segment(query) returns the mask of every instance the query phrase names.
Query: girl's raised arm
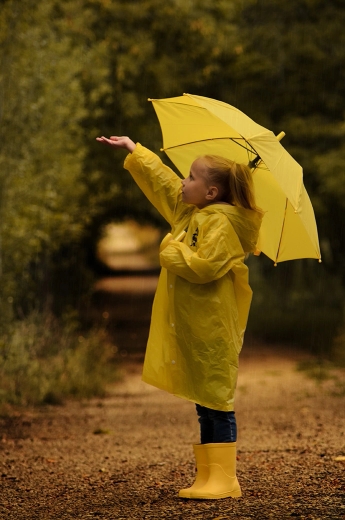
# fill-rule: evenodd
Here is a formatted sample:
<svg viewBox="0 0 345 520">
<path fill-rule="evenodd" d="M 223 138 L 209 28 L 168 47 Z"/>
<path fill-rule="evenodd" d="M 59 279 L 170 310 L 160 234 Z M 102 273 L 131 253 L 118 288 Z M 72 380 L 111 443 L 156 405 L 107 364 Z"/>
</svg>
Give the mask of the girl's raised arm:
<svg viewBox="0 0 345 520">
<path fill-rule="evenodd" d="M 130 172 L 133 178 L 146 197 L 156 208 L 167 221 L 172 225 L 181 188 L 181 180 L 168 166 L 164 165 L 159 157 L 148 149 L 137 143 L 136 145 L 128 136 L 111 136 L 109 139 L 103 136 L 95 138 L 97 141 L 118 149 L 125 149 L 130 152 L 127 156 L 124 162 L 124 168 Z"/>
<path fill-rule="evenodd" d="M 125 136 L 111 136 L 109 139 L 103 136 L 101 137 L 97 137 L 96 139 L 97 141 L 108 145 L 114 148 L 119 148 L 126 149 L 131 153 L 133 152 L 136 146 L 136 145 L 129 137 Z"/>
</svg>

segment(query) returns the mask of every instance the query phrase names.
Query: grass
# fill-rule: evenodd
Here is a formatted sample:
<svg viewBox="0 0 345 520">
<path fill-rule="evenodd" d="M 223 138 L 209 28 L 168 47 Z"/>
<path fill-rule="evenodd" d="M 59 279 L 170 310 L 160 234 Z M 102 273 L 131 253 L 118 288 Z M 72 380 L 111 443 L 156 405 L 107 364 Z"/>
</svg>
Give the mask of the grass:
<svg viewBox="0 0 345 520">
<path fill-rule="evenodd" d="M 114 361 L 116 349 L 108 340 L 106 333 L 102 329 L 94 330 L 82 334 L 77 320 L 71 315 L 59 320 L 49 313 L 42 314 L 34 311 L 27 317 L 12 323 L 0 338 L 0 404 L 28 405 L 47 404 L 61 404 L 66 397 L 88 398 L 94 396 L 101 396 L 105 394 L 107 383 L 116 378 L 117 373 Z"/>
<path fill-rule="evenodd" d="M 297 370 L 304 372 L 306 376 L 314 380 L 318 385 L 322 385 L 330 395 L 337 397 L 345 397 L 345 375 L 344 366 L 339 366 L 339 364 L 323 359 L 313 359 L 301 362 L 297 366 Z"/>
<path fill-rule="evenodd" d="M 297 366 L 297 370 L 302 371 L 310 378 L 314 380 L 319 383 L 329 380 L 334 379 L 334 376 L 331 371 L 334 365 L 328 361 L 324 360 L 307 360 L 300 362 Z"/>
</svg>

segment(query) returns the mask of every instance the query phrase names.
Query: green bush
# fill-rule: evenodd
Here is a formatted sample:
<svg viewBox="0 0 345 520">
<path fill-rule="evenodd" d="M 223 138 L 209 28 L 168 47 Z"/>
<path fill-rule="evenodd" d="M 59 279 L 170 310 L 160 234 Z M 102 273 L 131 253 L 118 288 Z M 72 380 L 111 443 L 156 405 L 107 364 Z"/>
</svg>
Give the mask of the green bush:
<svg viewBox="0 0 345 520">
<path fill-rule="evenodd" d="M 279 343 L 294 346 L 321 358 L 333 360 L 337 357 L 336 350 L 342 349 L 334 343 L 334 338 L 338 336 L 341 344 L 341 336 L 338 332 L 342 322 L 344 295 L 344 290 L 338 277 L 329 273 L 319 264 L 315 261 L 301 260 L 279 264 L 276 268 L 263 257 L 259 259 L 250 258 L 248 262 L 250 266 L 250 280 L 253 291 L 253 299 L 248 324 L 247 333 L 265 342 Z"/>
<path fill-rule="evenodd" d="M 32 312 L 28 317 L 14 322 L 9 326 L 7 332 L 0 337 L 0 403 L 6 403 L 23 405 L 48 403 L 53 404 L 60 404 L 66 396 L 84 397 L 101 396 L 105 394 L 105 385 L 117 377 L 116 367 L 114 361 L 116 349 L 108 340 L 105 331 L 101 329 L 93 330 L 83 334 L 76 319 L 70 315 L 60 320 L 56 319 L 51 313 L 44 313 Z"/>
</svg>

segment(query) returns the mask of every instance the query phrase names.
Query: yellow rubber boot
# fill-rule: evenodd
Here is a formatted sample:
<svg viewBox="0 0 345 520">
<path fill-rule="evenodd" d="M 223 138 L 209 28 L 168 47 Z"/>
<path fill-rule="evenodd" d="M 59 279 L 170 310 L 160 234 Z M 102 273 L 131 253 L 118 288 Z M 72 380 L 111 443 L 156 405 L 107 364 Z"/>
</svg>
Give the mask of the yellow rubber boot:
<svg viewBox="0 0 345 520">
<path fill-rule="evenodd" d="M 198 444 L 193 446 L 194 453 L 195 457 L 197 470 L 196 479 L 193 485 L 189 488 L 183 489 L 179 491 L 179 497 L 184 498 L 191 498 L 191 492 L 195 491 L 204 486 L 208 480 L 209 476 L 209 472 L 208 468 L 206 451 L 205 449 L 205 445 L 201 444 Z"/>
<path fill-rule="evenodd" d="M 229 497 L 237 498 L 242 495 L 240 487 L 236 475 L 236 443 L 214 443 L 202 445 L 205 449 L 208 463 L 209 477 L 205 485 L 196 489 L 191 489 L 189 498 L 196 499 L 217 499 Z"/>
</svg>

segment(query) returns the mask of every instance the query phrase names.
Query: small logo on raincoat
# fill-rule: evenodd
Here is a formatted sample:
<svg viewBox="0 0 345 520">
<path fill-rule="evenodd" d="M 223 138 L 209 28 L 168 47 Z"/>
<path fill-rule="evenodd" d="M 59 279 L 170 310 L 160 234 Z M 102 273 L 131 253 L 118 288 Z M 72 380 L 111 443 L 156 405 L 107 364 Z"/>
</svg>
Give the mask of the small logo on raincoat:
<svg viewBox="0 0 345 520">
<path fill-rule="evenodd" d="M 197 239 L 199 232 L 198 228 L 196 228 L 196 229 L 192 236 L 192 241 L 190 245 L 192 247 L 196 247 L 197 243 Z"/>
</svg>

